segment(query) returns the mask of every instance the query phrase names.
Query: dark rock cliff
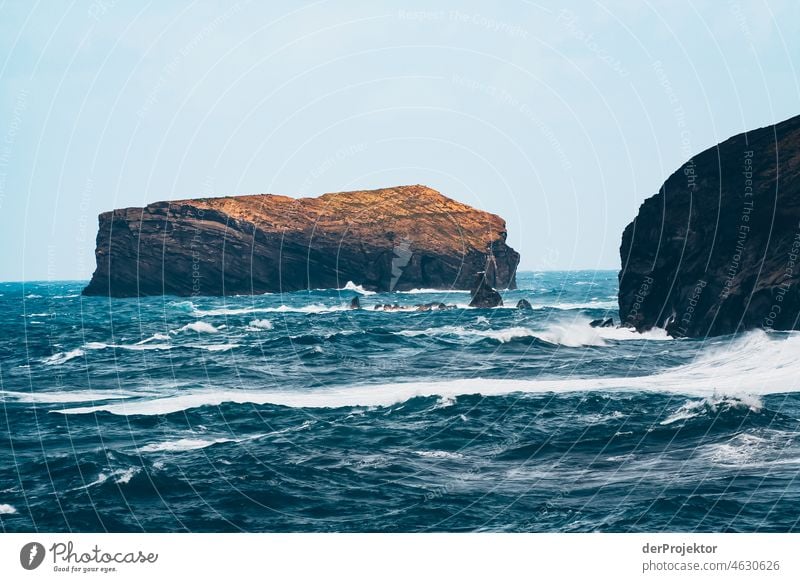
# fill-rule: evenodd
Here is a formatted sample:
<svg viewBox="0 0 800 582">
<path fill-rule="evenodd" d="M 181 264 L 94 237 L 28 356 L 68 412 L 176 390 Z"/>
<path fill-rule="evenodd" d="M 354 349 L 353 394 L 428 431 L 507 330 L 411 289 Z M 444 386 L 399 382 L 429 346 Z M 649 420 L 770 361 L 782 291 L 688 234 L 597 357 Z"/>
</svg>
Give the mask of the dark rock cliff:
<svg viewBox="0 0 800 582">
<path fill-rule="evenodd" d="M 404 186 L 371 191 L 344 192 L 299 199 L 274 195 L 255 195 L 159 202 L 140 208 L 119 209 L 101 214 L 96 251 L 97 268 L 84 294 L 122 297 L 169 294 L 185 296 L 196 295 L 252 294 L 322 288 L 341 288 L 351 281 L 373 291 L 407 290 L 415 288 L 470 289 L 477 272 L 486 271 L 487 284 L 500 288 L 514 288 L 519 254 L 506 244 L 506 225 L 502 218 L 447 198 L 435 190 L 422 186 Z"/>
<path fill-rule="evenodd" d="M 664 326 L 672 336 L 700 337 L 733 333 L 754 328 L 785 330 L 800 328 L 800 139 L 800 116 L 771 126 L 737 135 L 695 156 L 669 177 L 656 195 L 644 201 L 635 220 L 625 228 L 622 238 L 619 304 L 622 324 L 641 330 Z"/>
</svg>

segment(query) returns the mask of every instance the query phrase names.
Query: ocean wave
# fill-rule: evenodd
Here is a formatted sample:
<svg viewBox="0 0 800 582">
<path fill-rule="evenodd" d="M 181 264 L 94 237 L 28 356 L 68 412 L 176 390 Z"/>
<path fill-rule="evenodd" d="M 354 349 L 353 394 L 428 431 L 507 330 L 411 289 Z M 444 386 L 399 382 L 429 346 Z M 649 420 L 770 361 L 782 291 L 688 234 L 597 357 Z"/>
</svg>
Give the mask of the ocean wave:
<svg viewBox="0 0 800 582">
<path fill-rule="evenodd" d="M 245 307 L 225 307 L 205 309 L 194 306 L 191 302 L 182 302 L 177 305 L 187 309 L 194 317 L 214 317 L 248 315 L 263 313 L 304 313 L 308 314 L 331 313 L 346 311 L 350 311 L 349 305 L 340 304 L 334 305 L 327 305 L 319 303 L 314 303 L 306 305 L 289 305 L 285 304 L 274 307 L 251 306 Z M 564 311 L 585 309 L 604 310 L 613 310 L 617 308 L 617 301 L 592 301 L 588 302 L 577 302 L 535 303 L 531 306 L 536 310 L 559 310 Z M 470 291 L 452 290 L 417 289 L 396 293 L 401 294 L 469 294 Z M 414 305 L 406 305 L 407 309 L 389 311 L 385 313 L 402 313 L 415 312 Z M 506 305 L 495 309 L 516 310 L 516 301 L 508 301 Z M 467 310 L 474 309 L 465 302 L 456 302 L 455 308 Z M 350 290 L 365 295 L 375 295 L 375 292 L 355 289 L 347 289 L 346 287 L 338 290 Z M 365 310 L 372 311 L 371 306 L 365 306 Z"/>
<path fill-rule="evenodd" d="M 532 304 L 533 308 L 538 310 L 545 309 L 568 310 L 593 309 L 614 310 L 618 308 L 618 304 L 617 301 L 593 301 L 595 300 L 587 302 L 566 302 L 544 303 L 536 302 Z"/>
<path fill-rule="evenodd" d="M 130 467 L 112 472 L 112 477 L 114 477 L 114 482 L 117 484 L 128 484 L 132 478 L 140 472 L 142 468 L 137 466 L 133 467 Z"/>
<path fill-rule="evenodd" d="M 515 339 L 526 338 L 533 338 L 538 337 L 536 332 L 528 328 L 522 327 L 515 327 L 497 330 L 481 330 L 471 329 L 460 326 L 441 326 L 443 327 L 430 328 L 423 330 L 403 330 L 392 333 L 406 337 L 417 337 L 421 336 L 432 337 L 447 336 L 463 338 L 491 339 L 502 343 L 506 343 Z"/>
<path fill-rule="evenodd" d="M 225 351 L 238 348 L 241 345 L 236 343 L 212 344 L 192 343 L 181 344 L 165 343 L 149 343 L 139 342 L 132 344 L 110 344 L 102 342 L 90 342 L 84 345 L 85 349 L 94 350 L 117 349 L 132 351 L 145 351 L 156 350 L 158 351 L 187 348 L 192 349 L 199 349 L 211 352 L 216 352 Z M 156 341 L 152 338 L 143 341 Z"/>
<path fill-rule="evenodd" d="M 238 438 L 224 437 L 211 437 L 199 438 L 195 436 L 177 438 L 149 444 L 138 448 L 137 452 L 142 453 L 173 452 L 182 452 L 194 450 L 200 450 L 217 444 L 232 443 L 241 443 L 258 439 L 267 436 L 273 436 L 307 428 L 311 423 L 307 422 L 298 427 L 292 427 L 264 434 L 256 434 Z"/>
<path fill-rule="evenodd" d="M 449 294 L 453 293 L 464 294 L 468 294 L 471 292 L 469 290 L 457 289 L 445 289 L 423 288 L 418 288 L 405 291 L 395 291 L 395 293 L 402 294 Z"/>
<path fill-rule="evenodd" d="M 237 439 L 233 439 L 220 437 L 221 438 L 209 438 L 205 439 L 193 438 L 183 438 L 155 443 L 138 448 L 138 452 L 143 453 L 168 452 L 180 452 L 203 449 L 216 444 L 222 443 L 235 442 Z"/>
<path fill-rule="evenodd" d="M 660 422 L 661 425 L 666 425 L 703 416 L 717 416 L 729 410 L 748 410 L 754 413 L 760 412 L 763 407 L 763 403 L 761 399 L 756 396 L 749 396 L 745 395 L 736 397 L 715 394 L 711 396 L 700 400 L 689 401 L 683 405 L 666 419 Z"/>
<path fill-rule="evenodd" d="M 196 349 L 200 349 L 211 352 L 222 352 L 232 350 L 240 347 L 240 344 L 232 343 L 228 343 L 224 344 L 188 344 L 184 347 L 188 347 Z"/>
<path fill-rule="evenodd" d="M 43 364 L 50 366 L 63 364 L 71 360 L 85 355 L 85 351 L 79 348 L 64 352 L 59 352 L 48 357 L 42 360 Z"/>
<path fill-rule="evenodd" d="M 154 341 L 170 341 L 171 339 L 169 335 L 159 333 L 155 333 L 150 337 L 135 343 L 135 345 L 144 345 Z"/>
<path fill-rule="evenodd" d="M 9 504 L 3 504 L 5 503 L 1 504 L 0 505 L 0 515 L 9 515 L 17 513 L 17 511 L 15 507 Z"/>
<path fill-rule="evenodd" d="M 694 362 L 650 375 L 639 376 L 527 379 L 487 379 L 481 378 L 347 386 L 314 390 L 292 391 L 201 391 L 160 398 L 149 398 L 67 409 L 56 411 L 68 414 L 83 414 L 103 411 L 123 415 L 153 415 L 166 414 L 206 406 L 216 406 L 226 403 L 265 405 L 270 404 L 298 408 L 332 408 L 366 406 L 389 406 L 418 397 L 456 398 L 463 395 L 504 396 L 516 393 L 561 393 L 589 391 L 633 391 L 675 393 L 699 397 L 734 396 L 742 398 L 800 390 L 800 360 L 795 356 L 800 350 L 800 334 L 792 334 L 787 337 L 758 331 L 753 332 L 725 347 L 718 348 Z"/>
<path fill-rule="evenodd" d="M 206 310 L 194 308 L 191 313 L 197 317 L 233 316 L 260 313 L 304 313 L 308 314 L 317 313 L 330 313 L 350 310 L 349 307 L 344 305 L 328 306 L 316 303 L 299 307 L 284 305 L 276 307 L 257 307 L 235 308 L 226 308 L 210 309 Z"/>
<path fill-rule="evenodd" d="M 169 350 L 173 348 L 173 344 L 161 343 L 148 343 L 151 341 L 156 341 L 152 338 L 133 344 L 111 344 L 103 342 L 89 342 L 84 345 L 85 349 L 94 350 L 117 349 L 135 351 L 162 350 Z"/>
<path fill-rule="evenodd" d="M 744 467 L 765 467 L 775 465 L 800 464 L 800 457 L 796 456 L 794 443 L 797 437 L 796 433 L 776 430 L 767 430 L 758 434 L 746 432 L 739 433 L 723 442 L 704 445 L 695 452 L 696 457 L 714 465 L 735 467 L 740 469 Z"/>
<path fill-rule="evenodd" d="M 207 333 L 211 334 L 220 332 L 218 328 L 211 324 L 203 321 L 197 321 L 185 325 L 182 327 L 170 333 L 180 333 L 186 331 L 194 331 L 198 333 Z"/>
<path fill-rule="evenodd" d="M 425 336 L 430 337 L 449 336 L 462 338 L 489 339 L 502 343 L 506 343 L 519 339 L 537 339 L 553 345 L 568 347 L 605 346 L 607 340 L 621 341 L 632 340 L 671 340 L 664 330 L 656 329 L 643 333 L 627 328 L 594 328 L 589 325 L 589 320 L 566 323 L 555 323 L 542 330 L 536 330 L 526 327 L 517 326 L 508 328 L 483 330 L 457 326 L 445 326 L 420 330 L 404 330 L 393 333 L 407 337 Z"/>
<path fill-rule="evenodd" d="M 588 320 L 577 320 L 567 323 L 554 323 L 546 330 L 538 334 L 539 339 L 554 344 L 570 347 L 595 346 L 606 346 L 608 341 L 669 341 L 673 339 L 662 329 L 653 329 L 647 332 L 640 333 L 630 328 L 602 327 L 591 327 Z"/>
<path fill-rule="evenodd" d="M 122 468 L 100 472 L 95 480 L 70 490 L 75 491 L 85 490 L 95 486 L 102 485 L 111 478 L 116 485 L 124 485 L 129 483 L 134 476 L 141 472 L 142 466 L 133 466 L 122 469 Z"/>
<path fill-rule="evenodd" d="M 46 391 L 33 393 L 8 391 L 0 391 L 0 395 L 4 398 L 10 398 L 20 402 L 29 403 L 51 404 L 66 403 L 75 403 L 124 399 L 138 397 L 151 393 L 147 393 L 128 391 L 58 391 L 60 392 Z"/>
<path fill-rule="evenodd" d="M 457 400 L 455 397 L 440 397 L 434 406 L 434 410 L 442 409 L 444 408 L 448 408 L 456 404 Z"/>
<path fill-rule="evenodd" d="M 414 451 L 414 453 L 422 457 L 430 458 L 445 459 L 460 459 L 464 457 L 464 455 L 460 453 L 438 450 L 432 451 Z"/>
<path fill-rule="evenodd" d="M 357 285 L 352 281 L 348 281 L 346 285 L 342 288 L 336 290 L 341 291 L 353 291 L 362 295 L 373 295 L 377 293 L 371 291 L 365 290 L 362 285 Z"/>
<path fill-rule="evenodd" d="M 298 408 L 336 408 L 370 406 L 387 407 L 418 397 L 456 398 L 463 395 L 504 396 L 516 393 L 529 393 L 586 391 L 596 389 L 623 389 L 633 384 L 637 386 L 646 386 L 645 378 L 580 379 L 524 380 L 471 378 L 458 380 L 348 386 L 340 388 L 298 391 L 204 391 L 157 398 L 131 400 L 118 403 L 66 409 L 53 411 L 66 414 L 83 414 L 101 412 L 127 416 L 132 415 L 163 415 L 206 406 L 218 406 L 224 403 L 262 405 L 268 404 Z"/>
<path fill-rule="evenodd" d="M 257 331 L 270 330 L 274 327 L 272 322 L 268 320 L 262 319 L 255 319 L 250 322 L 246 329 L 249 331 Z"/>
</svg>

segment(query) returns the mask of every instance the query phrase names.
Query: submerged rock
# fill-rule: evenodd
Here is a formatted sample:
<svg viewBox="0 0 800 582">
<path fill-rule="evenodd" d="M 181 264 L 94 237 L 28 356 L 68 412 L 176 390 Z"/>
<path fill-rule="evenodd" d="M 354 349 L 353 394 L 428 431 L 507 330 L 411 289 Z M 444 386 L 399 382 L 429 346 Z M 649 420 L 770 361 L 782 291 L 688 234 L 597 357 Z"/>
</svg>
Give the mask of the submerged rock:
<svg viewBox="0 0 800 582">
<path fill-rule="evenodd" d="M 516 308 L 520 310 L 533 310 L 532 306 L 529 301 L 525 299 L 522 299 L 517 302 Z"/>
<path fill-rule="evenodd" d="M 422 304 L 416 305 L 414 309 L 417 311 L 422 311 L 443 310 L 454 309 L 457 307 L 454 305 L 449 306 L 443 303 L 439 302 L 431 302 L 433 303 Z"/>
<path fill-rule="evenodd" d="M 590 321 L 590 326 L 594 328 L 601 328 L 614 327 L 614 322 L 613 318 L 601 319 L 603 318 Z"/>
<path fill-rule="evenodd" d="M 800 133 L 800 115 L 775 125 L 737 135 L 693 157 L 668 178 L 658 193 L 641 204 L 637 217 L 624 230 L 620 252 L 622 268 L 619 274 L 619 306 L 622 325 L 642 331 L 661 326 L 673 336 L 701 337 L 732 333 L 754 328 L 783 330 L 800 329 Z"/>
<path fill-rule="evenodd" d="M 360 301 L 359 296 L 354 296 L 351 300 L 349 306 L 350 310 L 356 310 L 361 309 Z"/>
<path fill-rule="evenodd" d="M 514 289 L 519 254 L 506 244 L 506 224 L 502 218 L 448 198 L 433 189 L 418 185 L 367 191 L 332 193 L 313 198 L 293 198 L 269 194 L 156 202 L 145 207 L 114 210 L 100 215 L 96 251 L 97 267 L 89 284 L 83 291 L 85 295 L 129 296 L 170 294 L 186 296 L 197 295 L 252 294 L 326 288 L 342 288 L 349 280 L 367 290 L 386 292 L 418 288 L 469 289 L 477 272 L 489 268 L 486 277 L 491 286 Z"/>
</svg>

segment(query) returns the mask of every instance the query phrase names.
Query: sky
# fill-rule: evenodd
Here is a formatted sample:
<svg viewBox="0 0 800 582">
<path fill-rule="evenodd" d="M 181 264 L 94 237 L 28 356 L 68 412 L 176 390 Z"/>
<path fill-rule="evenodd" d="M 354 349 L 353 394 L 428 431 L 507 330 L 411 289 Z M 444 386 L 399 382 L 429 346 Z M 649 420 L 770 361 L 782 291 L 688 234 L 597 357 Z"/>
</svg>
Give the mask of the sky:
<svg viewBox="0 0 800 582">
<path fill-rule="evenodd" d="M 521 270 L 618 269 L 621 232 L 640 207 L 685 160 L 728 137 L 800 114 L 800 3 L 790 1 L 540 2 L 403 1 L 227 2 L 93 0 L 68 2 L 5 0 L 0 7 L 0 281 L 88 279 L 93 271 L 97 214 L 111 209 L 195 196 L 270 193 L 299 196 L 419 183 L 507 219 L 509 243 L 521 253 Z"/>
</svg>

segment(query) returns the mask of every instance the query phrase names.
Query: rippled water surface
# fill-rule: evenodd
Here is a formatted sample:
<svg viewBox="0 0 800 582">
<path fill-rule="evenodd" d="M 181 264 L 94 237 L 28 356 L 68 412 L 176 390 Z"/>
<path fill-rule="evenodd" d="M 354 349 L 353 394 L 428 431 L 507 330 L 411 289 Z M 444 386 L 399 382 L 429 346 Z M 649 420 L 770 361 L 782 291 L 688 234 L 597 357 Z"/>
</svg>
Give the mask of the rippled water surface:
<svg viewBox="0 0 800 582">
<path fill-rule="evenodd" d="M 467 292 L 427 291 L 370 295 L 356 287 L 251 297 L 114 299 L 80 296 L 81 282 L 0 284 L 0 527 L 5 531 L 791 531 L 800 530 L 800 423 L 800 334 L 756 332 L 707 340 L 673 340 L 656 331 L 641 336 L 623 329 L 589 327 L 590 319 L 616 316 L 616 272 L 520 273 L 518 290 L 504 293 L 507 308 L 469 310 Z M 456 305 L 449 311 L 374 311 L 376 304 L 414 305 L 433 301 Z M 521 297 L 534 304 L 532 312 L 512 309 Z M 359 294 L 363 310 L 346 309 L 353 296 Z"/>
</svg>

